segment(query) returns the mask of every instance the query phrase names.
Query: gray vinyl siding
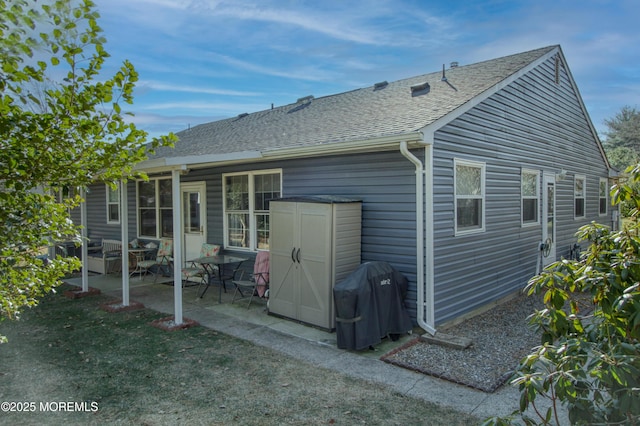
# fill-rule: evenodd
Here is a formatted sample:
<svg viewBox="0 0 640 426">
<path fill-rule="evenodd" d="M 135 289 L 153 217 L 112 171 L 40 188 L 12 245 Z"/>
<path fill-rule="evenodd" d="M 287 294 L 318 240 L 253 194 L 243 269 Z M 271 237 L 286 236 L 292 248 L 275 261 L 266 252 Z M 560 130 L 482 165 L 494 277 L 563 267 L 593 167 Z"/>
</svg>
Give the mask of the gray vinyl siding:
<svg viewBox="0 0 640 426">
<path fill-rule="evenodd" d="M 97 184 L 91 186 L 87 192 L 86 197 L 87 221 L 87 234 L 90 240 L 100 242 L 103 238 L 112 239 L 120 239 L 121 235 L 121 224 L 107 224 L 107 217 L 106 194 L 106 188 L 105 184 Z M 80 210 L 77 208 L 77 216 L 76 223 L 80 223 Z M 129 196 L 133 190 L 135 196 L 135 188 L 130 184 Z M 132 208 L 130 203 L 129 208 Z"/>
<path fill-rule="evenodd" d="M 262 162 L 206 169 L 196 169 L 181 177 L 182 183 L 205 181 L 207 197 L 207 242 L 223 245 L 224 240 L 223 213 L 222 174 L 273 169 L 282 169 L 282 197 L 313 195 L 332 195 L 362 199 L 362 262 L 381 260 L 389 262 L 409 279 L 409 290 L 407 298 L 410 314 L 415 320 L 416 278 L 415 167 L 397 151 L 382 152 L 321 157 L 271 162 Z M 131 230 L 135 230 L 135 198 L 130 205 Z M 245 256 L 253 257 L 252 253 L 244 251 L 235 251 Z M 421 156 L 423 151 L 414 151 L 414 155 Z"/>
<path fill-rule="evenodd" d="M 321 195 L 326 194 L 362 199 L 362 262 L 375 261 L 387 261 L 409 279 L 409 288 L 406 302 L 411 318 L 416 318 L 416 248 L 415 167 L 397 151 L 336 156 L 293 161 L 283 168 L 283 196 Z M 413 155 L 422 156 L 421 152 L 415 151 Z"/>
<path fill-rule="evenodd" d="M 520 175 L 523 168 L 558 173 L 564 169 L 568 177 L 556 183 L 556 258 L 568 255 L 569 246 L 576 242 L 574 235 L 579 227 L 594 220 L 611 222 L 598 214 L 598 178 L 609 176 L 607 168 L 565 71 L 561 70 L 560 84 L 555 83 L 555 60 L 551 59 L 478 105 L 437 132 L 434 148 L 434 171 L 435 307 L 436 323 L 441 324 L 472 311 L 521 289 L 535 273 L 543 225 L 521 226 Z M 486 166 L 485 208 L 486 232 L 455 236 L 454 190 L 453 167 L 455 158 L 484 162 Z M 586 219 L 574 220 L 573 178 L 576 173 L 587 175 Z"/>
<path fill-rule="evenodd" d="M 87 221 L 87 228 L 89 239 L 93 241 L 99 241 L 104 238 L 121 240 L 121 223 L 115 224 L 107 223 L 106 186 L 102 184 L 91 185 L 86 195 Z M 136 190 L 136 181 L 130 181 L 127 186 L 128 204 L 129 215 L 127 221 L 130 241 L 138 237 L 137 219 Z M 80 209 L 75 209 L 73 216 L 74 223 L 80 223 Z"/>
</svg>

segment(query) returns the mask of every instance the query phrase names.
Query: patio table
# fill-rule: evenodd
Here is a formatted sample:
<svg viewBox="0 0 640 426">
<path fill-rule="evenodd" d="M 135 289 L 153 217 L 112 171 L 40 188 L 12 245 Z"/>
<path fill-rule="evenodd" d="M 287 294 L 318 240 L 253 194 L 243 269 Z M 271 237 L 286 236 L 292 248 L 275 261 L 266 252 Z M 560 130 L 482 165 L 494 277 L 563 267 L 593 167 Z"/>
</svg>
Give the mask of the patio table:
<svg viewBox="0 0 640 426">
<path fill-rule="evenodd" d="M 202 257 L 188 261 L 202 265 L 203 268 L 207 276 L 206 279 L 206 286 L 202 293 L 199 297 L 202 298 L 208 289 L 214 279 L 218 280 L 220 285 L 219 292 L 219 303 L 221 303 L 222 289 L 224 287 L 226 293 L 226 280 L 231 280 L 241 264 L 248 259 L 230 255 L 218 255 L 216 256 L 212 256 Z M 228 267 L 232 265 L 236 265 L 233 269 L 229 270 Z"/>
<path fill-rule="evenodd" d="M 157 249 L 154 248 L 139 248 L 135 249 L 129 248 L 128 252 L 130 256 L 130 263 L 134 268 L 129 274 L 130 277 L 137 273 L 139 274 L 140 280 L 142 280 L 142 273 L 146 271 L 146 269 L 141 268 L 137 265 L 140 261 L 145 260 L 147 255 Z"/>
</svg>

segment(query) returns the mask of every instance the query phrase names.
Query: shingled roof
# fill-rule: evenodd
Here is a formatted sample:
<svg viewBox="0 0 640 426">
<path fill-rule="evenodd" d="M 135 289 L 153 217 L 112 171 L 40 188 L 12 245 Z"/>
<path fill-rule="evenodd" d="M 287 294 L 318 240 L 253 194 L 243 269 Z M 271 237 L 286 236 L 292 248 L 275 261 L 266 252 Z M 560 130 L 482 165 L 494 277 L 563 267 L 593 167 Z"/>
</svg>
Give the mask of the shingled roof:
<svg viewBox="0 0 640 426">
<path fill-rule="evenodd" d="M 558 47 L 550 46 L 543 48 L 446 70 L 446 82 L 442 77 L 442 70 L 385 84 L 379 84 L 343 93 L 315 98 L 303 98 L 292 104 L 199 125 L 177 133 L 179 139 L 174 149 L 160 148 L 152 158 L 196 157 L 206 155 L 226 155 L 245 152 L 259 152 L 337 144 L 396 136 L 416 132 L 442 118 L 498 85 Z"/>
</svg>

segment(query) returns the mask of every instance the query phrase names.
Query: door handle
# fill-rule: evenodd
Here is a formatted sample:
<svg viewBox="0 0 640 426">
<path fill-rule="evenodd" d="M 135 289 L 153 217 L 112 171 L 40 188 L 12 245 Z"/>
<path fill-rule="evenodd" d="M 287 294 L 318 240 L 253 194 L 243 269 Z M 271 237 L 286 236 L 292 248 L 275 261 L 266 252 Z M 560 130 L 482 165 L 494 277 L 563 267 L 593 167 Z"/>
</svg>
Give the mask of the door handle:
<svg viewBox="0 0 640 426">
<path fill-rule="evenodd" d="M 292 263 L 293 262 L 295 263 L 296 261 L 294 257 L 295 251 L 295 247 L 293 247 L 291 254 Z"/>
<path fill-rule="evenodd" d="M 298 248 L 296 255 L 296 259 L 299 264 L 300 262 L 300 248 Z"/>
</svg>

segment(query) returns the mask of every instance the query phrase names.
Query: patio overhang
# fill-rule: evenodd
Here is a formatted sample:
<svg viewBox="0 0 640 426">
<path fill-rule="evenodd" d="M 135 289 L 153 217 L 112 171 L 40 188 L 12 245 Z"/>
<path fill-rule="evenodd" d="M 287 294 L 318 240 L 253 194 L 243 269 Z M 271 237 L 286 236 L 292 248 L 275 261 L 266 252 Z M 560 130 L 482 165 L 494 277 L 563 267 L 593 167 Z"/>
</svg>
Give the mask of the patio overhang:
<svg viewBox="0 0 640 426">
<path fill-rule="evenodd" d="M 354 153 L 398 150 L 401 145 L 406 149 L 425 147 L 423 133 L 415 131 L 389 136 L 385 136 L 361 140 L 339 141 L 314 145 L 284 147 L 267 149 L 262 151 L 246 151 L 231 153 L 199 155 L 191 155 L 157 158 L 147 160 L 136 165 L 134 170 L 150 173 L 170 173 L 172 181 L 173 219 L 173 229 L 181 229 L 180 219 L 182 215 L 181 208 L 180 180 L 182 172 L 192 169 L 199 169 L 245 163 L 345 154 Z M 176 324 L 181 324 L 183 311 L 181 276 L 179 268 L 174 268 L 174 316 Z M 183 249 L 182 238 L 175 238 L 173 248 L 174 265 L 182 265 Z M 128 304 L 129 282 L 128 269 L 123 264 L 123 298 Z M 122 235 L 129 237 L 123 224 Z M 123 252 L 123 257 L 127 259 L 127 248 Z M 122 216 L 127 217 L 127 213 L 123 211 Z"/>
<path fill-rule="evenodd" d="M 386 150 L 397 150 L 400 142 L 407 142 L 410 148 L 424 147 L 424 138 L 420 131 L 360 140 L 330 142 L 313 145 L 300 145 L 265 149 L 261 151 L 245 151 L 217 154 L 193 155 L 158 158 L 147 160 L 137 164 L 133 169 L 153 173 L 170 172 L 179 168 L 183 170 L 190 169 L 200 169 L 210 167 L 216 167 L 244 163 L 248 161 L 261 161 L 285 159 L 302 158 L 360 152 L 368 152 Z"/>
<path fill-rule="evenodd" d="M 245 151 L 221 154 L 192 155 L 186 156 L 166 157 L 147 160 L 139 163 L 134 167 L 134 170 L 140 170 L 151 173 L 169 172 L 178 169 L 186 170 L 188 168 L 204 168 L 213 165 L 223 165 L 246 162 L 248 160 L 258 160 L 262 158 L 262 153 L 259 151 Z"/>
</svg>

